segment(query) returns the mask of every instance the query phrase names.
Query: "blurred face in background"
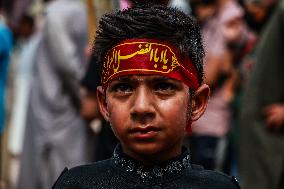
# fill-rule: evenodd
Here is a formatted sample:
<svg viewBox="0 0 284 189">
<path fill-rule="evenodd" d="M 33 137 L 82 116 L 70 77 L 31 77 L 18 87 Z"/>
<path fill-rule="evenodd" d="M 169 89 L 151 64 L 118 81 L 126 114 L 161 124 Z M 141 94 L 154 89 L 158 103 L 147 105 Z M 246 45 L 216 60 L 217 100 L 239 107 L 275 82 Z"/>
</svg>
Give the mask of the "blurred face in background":
<svg viewBox="0 0 284 189">
<path fill-rule="evenodd" d="M 205 5 L 207 4 L 200 4 L 195 7 L 195 11 L 196 17 L 201 24 L 205 22 L 206 22 L 207 19 L 214 15 L 217 9 L 217 6 L 213 4 Z"/>
<path fill-rule="evenodd" d="M 253 0 L 255 1 L 250 1 L 245 4 L 246 16 L 246 20 L 250 28 L 257 32 L 260 32 L 263 26 L 269 17 L 275 4 L 276 4 L 277 0 Z"/>
<path fill-rule="evenodd" d="M 192 9 L 193 9 L 193 13 L 196 17 L 200 24 L 204 24 L 208 19 L 216 13 L 217 9 L 217 1 L 215 0 L 193 0 L 191 1 L 190 1 Z"/>
<path fill-rule="evenodd" d="M 223 32 L 227 42 L 230 43 L 237 43 L 241 37 L 244 26 L 243 17 L 239 16 L 241 17 L 237 17 L 233 18 L 225 23 L 224 31 Z"/>
<path fill-rule="evenodd" d="M 247 3 L 246 5 L 246 9 L 248 13 L 249 14 L 250 14 L 253 20 L 257 23 L 261 23 L 264 19 L 266 15 L 266 7 L 263 3 L 257 2 L 250 2 L 252 3 Z"/>
</svg>

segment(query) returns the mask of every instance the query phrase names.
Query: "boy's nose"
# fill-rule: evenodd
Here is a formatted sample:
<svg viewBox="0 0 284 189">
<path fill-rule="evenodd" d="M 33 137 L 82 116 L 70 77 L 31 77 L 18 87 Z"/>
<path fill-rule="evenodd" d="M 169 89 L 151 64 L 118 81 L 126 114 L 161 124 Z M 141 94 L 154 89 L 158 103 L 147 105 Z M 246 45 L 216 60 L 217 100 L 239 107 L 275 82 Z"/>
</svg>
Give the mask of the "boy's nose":
<svg viewBox="0 0 284 189">
<path fill-rule="evenodd" d="M 154 118 L 155 118 L 155 108 L 154 101 L 155 103 L 154 97 L 149 90 L 148 91 L 146 87 L 139 87 L 141 88 L 137 89 L 135 96 L 134 94 L 133 102 L 130 113 L 133 120 L 138 121 L 144 124 L 146 124 L 146 123 Z"/>
</svg>

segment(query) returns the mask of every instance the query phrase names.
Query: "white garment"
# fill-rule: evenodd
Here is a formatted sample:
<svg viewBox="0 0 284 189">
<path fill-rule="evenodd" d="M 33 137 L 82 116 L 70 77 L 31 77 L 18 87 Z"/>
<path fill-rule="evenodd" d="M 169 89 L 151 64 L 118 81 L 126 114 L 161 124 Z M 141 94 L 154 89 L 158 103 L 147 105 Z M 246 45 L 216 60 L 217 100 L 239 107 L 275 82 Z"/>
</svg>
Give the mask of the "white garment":
<svg viewBox="0 0 284 189">
<path fill-rule="evenodd" d="M 39 43 L 40 35 L 35 35 L 29 39 L 21 45 L 20 49 L 20 53 L 14 62 L 15 71 L 14 92 L 13 98 L 14 100 L 12 107 L 11 120 L 9 135 L 8 148 L 10 152 L 14 155 L 20 155 L 22 151 L 22 147 L 24 135 L 28 102 L 29 93 L 30 89 L 30 84 L 32 76 L 32 68 L 35 61 L 34 60 L 35 53 Z"/>
<path fill-rule="evenodd" d="M 48 6 L 45 13 L 45 21 L 40 42 L 36 54 L 30 93 L 27 117 L 23 152 L 21 159 L 21 165 L 18 186 L 19 189 L 50 189 L 64 167 L 72 167 L 76 165 L 85 163 L 90 160 L 89 151 L 92 147 L 89 142 L 89 136 L 87 132 L 87 126 L 81 117 L 75 104 L 79 99 L 79 82 L 85 71 L 86 65 L 84 50 L 87 44 L 87 27 L 86 10 L 79 0 L 57 0 L 51 2 Z"/>
</svg>

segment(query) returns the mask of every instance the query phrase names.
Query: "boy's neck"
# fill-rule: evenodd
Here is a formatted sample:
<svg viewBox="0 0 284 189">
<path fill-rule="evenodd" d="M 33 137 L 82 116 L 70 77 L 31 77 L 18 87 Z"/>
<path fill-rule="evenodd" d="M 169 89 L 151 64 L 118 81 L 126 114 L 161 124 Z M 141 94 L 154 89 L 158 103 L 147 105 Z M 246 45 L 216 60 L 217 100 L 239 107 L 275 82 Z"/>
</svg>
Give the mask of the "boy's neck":
<svg viewBox="0 0 284 189">
<path fill-rule="evenodd" d="M 126 150 L 122 145 L 123 152 L 128 156 L 132 158 L 146 167 L 150 168 L 154 166 L 163 164 L 166 162 L 179 156 L 182 154 L 182 148 L 181 145 L 179 149 L 175 149 L 159 152 L 152 154 L 144 154 L 143 152 L 139 154 L 131 151 Z"/>
</svg>

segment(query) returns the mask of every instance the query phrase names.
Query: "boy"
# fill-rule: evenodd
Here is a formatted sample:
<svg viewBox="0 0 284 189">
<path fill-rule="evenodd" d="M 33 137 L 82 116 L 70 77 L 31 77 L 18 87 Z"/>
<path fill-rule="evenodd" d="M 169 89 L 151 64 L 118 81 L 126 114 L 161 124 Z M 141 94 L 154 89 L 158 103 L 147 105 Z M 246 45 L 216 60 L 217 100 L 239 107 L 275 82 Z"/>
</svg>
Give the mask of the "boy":
<svg viewBox="0 0 284 189">
<path fill-rule="evenodd" d="M 206 171 L 199 167 L 191 164 L 188 151 L 182 147 L 185 130 L 190 128 L 190 123 L 198 119 L 205 110 L 209 94 L 209 86 L 202 84 L 203 72 L 202 58 L 204 54 L 198 26 L 191 18 L 175 9 L 159 6 L 136 6 L 129 9 L 106 15 L 102 17 L 96 39 L 94 53 L 101 67 L 101 85 L 97 90 L 100 110 L 105 119 L 110 122 L 112 128 L 120 143 L 116 148 L 111 159 L 84 166 L 80 166 L 63 173 L 55 184 L 54 188 L 167 188 L 204 188 L 233 189 L 238 188 L 236 181 L 222 174 L 211 171 Z"/>
</svg>

